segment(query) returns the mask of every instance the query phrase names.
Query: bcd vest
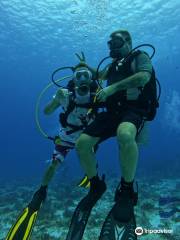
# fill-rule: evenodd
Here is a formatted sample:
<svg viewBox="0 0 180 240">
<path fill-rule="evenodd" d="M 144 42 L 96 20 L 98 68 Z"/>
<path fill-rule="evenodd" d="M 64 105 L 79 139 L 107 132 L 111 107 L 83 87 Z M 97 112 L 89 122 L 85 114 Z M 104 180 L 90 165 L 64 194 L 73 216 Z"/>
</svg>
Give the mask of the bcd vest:
<svg viewBox="0 0 180 240">
<path fill-rule="evenodd" d="M 152 71 L 151 77 L 147 84 L 143 87 L 137 88 L 139 91 L 139 93 L 136 100 L 128 100 L 127 97 L 127 90 L 118 91 L 118 92 L 111 96 L 107 99 L 107 107 L 108 111 L 112 112 L 116 111 L 121 111 L 127 107 L 133 107 L 140 110 L 138 111 L 142 113 L 142 114 L 145 120 L 149 121 L 153 120 L 156 114 L 156 111 L 159 106 L 159 103 L 157 97 L 157 89 L 155 73 L 154 68 Z M 132 70 L 132 63 L 135 57 L 141 53 L 143 53 L 139 50 L 135 52 L 121 65 L 118 65 L 118 62 L 113 62 L 110 67 L 108 71 L 107 77 L 108 79 L 108 85 L 115 83 L 120 81 L 133 75 L 134 73 Z M 121 80 L 120 79 L 121 76 Z"/>
<path fill-rule="evenodd" d="M 77 104 L 75 101 L 75 97 L 74 83 L 72 79 L 69 83 L 68 82 L 67 88 L 71 93 L 72 91 L 72 95 L 70 95 L 69 103 L 66 110 L 64 108 L 64 112 L 60 113 L 59 118 L 60 123 L 64 128 L 69 127 L 73 130 L 68 131 L 67 134 L 71 134 L 77 131 L 82 130 L 87 126 L 88 123 L 85 118 L 84 120 L 82 117 L 81 121 L 82 125 L 78 126 L 68 123 L 67 119 L 68 119 L 69 114 L 73 111 L 75 107 L 84 108 L 88 109 L 93 108 L 93 110 L 91 114 L 95 114 L 96 113 L 96 109 L 93 107 L 94 97 L 96 93 L 98 86 L 96 82 L 94 81 L 91 83 L 90 88 L 90 101 L 89 103 L 81 104 Z"/>
</svg>

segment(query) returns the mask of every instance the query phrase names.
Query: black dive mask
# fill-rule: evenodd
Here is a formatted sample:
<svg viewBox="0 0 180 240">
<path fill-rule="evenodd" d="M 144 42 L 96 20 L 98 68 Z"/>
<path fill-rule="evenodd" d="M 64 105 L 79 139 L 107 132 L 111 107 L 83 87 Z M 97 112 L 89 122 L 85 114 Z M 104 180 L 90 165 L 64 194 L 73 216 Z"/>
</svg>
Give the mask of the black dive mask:
<svg viewBox="0 0 180 240">
<path fill-rule="evenodd" d="M 115 58 L 121 59 L 123 57 L 121 53 L 121 49 L 124 45 L 125 44 L 125 40 L 121 37 L 117 36 L 115 36 L 109 41 L 108 42 L 108 46 L 110 50 L 110 57 Z"/>
</svg>

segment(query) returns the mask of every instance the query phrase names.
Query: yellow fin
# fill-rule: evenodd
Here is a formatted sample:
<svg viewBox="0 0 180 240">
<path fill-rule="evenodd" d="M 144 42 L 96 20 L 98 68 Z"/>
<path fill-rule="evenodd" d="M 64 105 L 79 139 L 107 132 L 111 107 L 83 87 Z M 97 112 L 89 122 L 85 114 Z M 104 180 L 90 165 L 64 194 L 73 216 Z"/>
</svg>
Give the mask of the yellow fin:
<svg viewBox="0 0 180 240">
<path fill-rule="evenodd" d="M 88 181 L 89 181 L 87 176 L 84 176 L 83 178 L 78 185 L 79 187 L 83 187 L 86 186 L 87 182 Z"/>
<path fill-rule="evenodd" d="M 6 240 L 13 240 L 13 238 L 15 235 L 21 224 L 23 223 L 27 216 L 29 212 L 29 209 L 27 208 L 25 208 L 21 215 L 19 217 L 17 221 L 12 227 L 9 232 L 7 237 Z"/>
</svg>

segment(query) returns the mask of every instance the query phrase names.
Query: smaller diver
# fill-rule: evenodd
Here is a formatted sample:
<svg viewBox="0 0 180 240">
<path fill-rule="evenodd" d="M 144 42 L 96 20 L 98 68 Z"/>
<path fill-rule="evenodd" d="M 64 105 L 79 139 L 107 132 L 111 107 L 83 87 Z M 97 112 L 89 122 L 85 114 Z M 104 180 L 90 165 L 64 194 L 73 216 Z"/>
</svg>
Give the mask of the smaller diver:
<svg viewBox="0 0 180 240">
<path fill-rule="evenodd" d="M 74 80 L 70 80 L 66 88 L 62 88 L 58 89 L 51 102 L 45 107 L 44 112 L 47 116 L 48 115 L 52 114 L 57 108 L 61 107 L 65 111 L 59 114 L 59 118 L 61 129 L 58 136 L 54 138 L 55 148 L 52 157 L 52 162 L 45 174 L 42 182 L 42 186 L 47 186 L 54 174 L 59 165 L 63 162 L 70 150 L 74 149 L 76 140 L 87 126 L 94 118 L 97 112 L 97 108 L 94 108 L 94 100 L 98 87 L 97 83 L 93 79 L 93 69 L 87 66 L 85 62 L 85 57 L 82 52 L 82 56 L 83 57 L 79 58 L 81 62 L 74 68 L 73 79 Z M 79 186 L 89 187 L 90 183 L 86 177 L 80 182 Z"/>
<path fill-rule="evenodd" d="M 58 167 L 62 163 L 69 152 L 71 150 L 75 147 L 76 140 L 89 123 L 92 122 L 97 110 L 97 109 L 93 107 L 94 103 L 94 98 L 98 89 L 98 84 L 93 80 L 93 76 L 95 71 L 86 64 L 85 59 L 84 53 L 82 51 L 82 56 L 76 54 L 80 61 L 80 63 L 74 67 L 70 67 L 73 72 L 73 77 L 68 83 L 67 88 L 59 88 L 53 98 L 51 102 L 45 107 L 44 112 L 46 115 L 50 115 L 57 109 L 62 106 L 64 112 L 60 113 L 59 117 L 60 123 L 62 128 L 58 136 L 54 137 L 55 148 L 52 157 L 52 161 L 50 165 L 46 171 L 42 181 L 41 187 L 35 192 L 31 201 L 19 216 L 15 223 L 10 230 L 5 240 L 24 240 L 29 239 L 33 229 L 37 216 L 39 210 L 42 204 L 45 200 L 47 195 L 47 188 L 49 183 L 53 177 Z M 90 183 L 87 177 L 85 176 L 78 186 L 89 187 Z"/>
</svg>

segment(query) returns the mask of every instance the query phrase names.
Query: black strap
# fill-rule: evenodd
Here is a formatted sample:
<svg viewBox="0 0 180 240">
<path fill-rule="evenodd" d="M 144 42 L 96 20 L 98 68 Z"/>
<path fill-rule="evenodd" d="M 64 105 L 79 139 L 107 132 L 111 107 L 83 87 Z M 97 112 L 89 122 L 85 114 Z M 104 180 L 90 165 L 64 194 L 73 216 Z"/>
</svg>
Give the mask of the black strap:
<svg viewBox="0 0 180 240">
<path fill-rule="evenodd" d="M 69 135 L 76 132 L 84 129 L 86 127 L 82 125 L 78 126 L 67 123 L 67 126 L 71 128 L 73 130 L 70 130 L 66 131 L 66 134 Z"/>
<path fill-rule="evenodd" d="M 136 137 L 137 136 L 138 136 L 142 130 L 145 124 L 145 119 L 143 118 L 142 122 L 138 130 L 137 131 Z"/>
<path fill-rule="evenodd" d="M 91 103 L 87 103 L 81 104 L 75 103 L 75 106 L 81 108 L 88 108 L 86 109 L 93 107 L 93 103 L 89 102 Z"/>
<path fill-rule="evenodd" d="M 65 112 L 66 120 L 67 122 L 67 119 L 70 113 L 75 109 L 76 105 L 75 101 L 74 100 L 74 96 L 72 95 L 70 95 L 69 102 L 67 109 Z"/>
</svg>

